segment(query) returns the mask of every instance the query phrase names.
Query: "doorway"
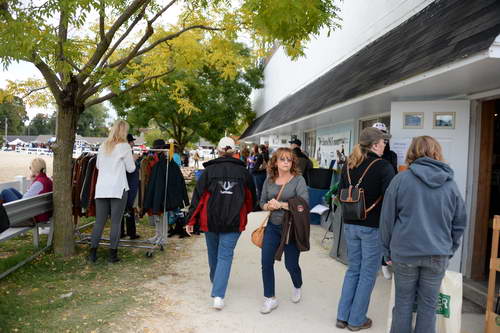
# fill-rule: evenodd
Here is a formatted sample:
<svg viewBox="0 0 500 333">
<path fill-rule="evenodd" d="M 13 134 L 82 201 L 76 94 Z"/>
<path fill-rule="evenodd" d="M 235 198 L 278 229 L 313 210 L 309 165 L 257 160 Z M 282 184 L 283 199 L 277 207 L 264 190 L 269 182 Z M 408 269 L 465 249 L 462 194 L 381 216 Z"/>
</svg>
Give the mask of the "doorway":
<svg viewBox="0 0 500 333">
<path fill-rule="evenodd" d="M 488 278 L 491 252 L 492 230 L 492 223 L 494 215 L 500 215 L 500 99 L 488 101 L 482 103 L 481 117 L 481 124 L 478 183 L 477 204 L 477 210 L 475 224 L 473 254 L 474 262 L 471 268 L 471 279 L 478 281 L 484 281 Z"/>
</svg>

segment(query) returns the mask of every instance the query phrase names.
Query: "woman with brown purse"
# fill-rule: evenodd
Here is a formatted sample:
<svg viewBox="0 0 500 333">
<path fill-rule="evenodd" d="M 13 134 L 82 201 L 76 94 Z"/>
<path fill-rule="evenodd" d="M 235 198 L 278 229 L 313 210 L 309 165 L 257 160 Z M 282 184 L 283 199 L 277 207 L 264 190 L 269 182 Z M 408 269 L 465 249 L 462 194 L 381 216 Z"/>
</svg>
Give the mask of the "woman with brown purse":
<svg viewBox="0 0 500 333">
<path fill-rule="evenodd" d="M 297 169 L 297 159 L 289 148 L 279 148 L 275 153 L 271 159 L 268 166 L 268 175 L 264 183 L 259 204 L 264 211 L 271 211 L 264 235 L 261 258 L 262 268 L 262 274 L 264 289 L 264 303 L 260 311 L 263 315 L 269 313 L 278 306 L 278 301 L 275 296 L 275 290 L 274 267 L 275 255 L 280 245 L 282 238 L 282 221 L 285 214 L 285 210 L 289 210 L 288 200 L 295 197 L 299 197 L 308 203 L 308 191 L 305 180 L 299 173 Z M 289 243 L 285 245 L 284 249 L 285 257 L 285 265 L 291 277 L 294 286 L 292 296 L 292 302 L 297 303 L 301 300 L 301 296 L 302 276 L 299 261 L 300 252 L 292 238 Z"/>
</svg>

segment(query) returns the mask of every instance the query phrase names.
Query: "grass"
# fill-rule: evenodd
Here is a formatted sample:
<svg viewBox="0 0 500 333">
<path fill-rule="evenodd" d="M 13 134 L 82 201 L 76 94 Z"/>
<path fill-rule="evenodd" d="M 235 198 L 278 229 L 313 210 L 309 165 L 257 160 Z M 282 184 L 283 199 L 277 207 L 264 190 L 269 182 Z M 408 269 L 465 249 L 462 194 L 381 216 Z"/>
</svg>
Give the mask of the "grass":
<svg viewBox="0 0 500 333">
<path fill-rule="evenodd" d="M 155 252 L 154 258 L 146 258 L 144 249 L 118 249 L 122 261 L 116 264 L 107 263 L 106 258 L 108 253 L 107 248 L 99 248 L 97 264 L 91 264 L 86 261 L 88 245 L 77 245 L 77 254 L 70 258 L 62 258 L 50 253 L 43 254 L 36 259 L 0 281 L 0 332 L 88 332 L 117 331 L 119 327 L 128 324 L 121 318 L 129 309 L 145 306 L 152 295 L 150 291 L 142 287 L 144 283 L 166 273 L 175 256 L 173 249 L 190 243 L 174 240 L 167 245 L 164 252 Z M 25 235 L 0 244 L 0 267 L 2 271 L 32 254 L 33 248 L 31 235 Z M 143 219 L 138 225 L 138 231 L 143 237 L 150 237 L 155 229 L 147 224 L 147 219 Z M 42 237 L 42 247 L 46 241 Z"/>
</svg>

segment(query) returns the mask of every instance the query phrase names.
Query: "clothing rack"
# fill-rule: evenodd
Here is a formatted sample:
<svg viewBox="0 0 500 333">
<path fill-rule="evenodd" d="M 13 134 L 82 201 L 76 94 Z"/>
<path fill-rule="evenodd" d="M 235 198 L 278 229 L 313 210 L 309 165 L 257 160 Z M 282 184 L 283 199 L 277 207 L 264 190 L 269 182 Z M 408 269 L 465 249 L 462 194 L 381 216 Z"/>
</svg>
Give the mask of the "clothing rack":
<svg viewBox="0 0 500 333">
<path fill-rule="evenodd" d="M 494 333 L 500 331 L 500 314 L 496 313 L 494 307 L 495 300 L 499 295 L 496 288 L 496 278 L 497 272 L 500 272 L 500 257 L 499 259 L 498 254 L 500 235 L 500 216 L 496 215 L 495 214 L 493 224 L 492 249 L 490 263 L 490 268 L 488 290 L 487 305 L 485 319 L 485 333 Z"/>
<path fill-rule="evenodd" d="M 145 253 L 147 257 L 152 257 L 154 250 L 164 251 L 164 247 L 167 244 L 169 227 L 168 222 L 168 217 L 166 213 L 166 201 L 168 189 L 168 180 L 170 156 L 170 149 L 147 149 L 147 151 L 156 152 L 165 152 L 167 161 L 166 168 L 165 177 L 164 208 L 161 226 L 164 239 L 160 238 L 153 242 L 146 240 L 134 239 L 136 240 L 130 240 L 120 239 L 118 247 L 139 248 L 149 250 Z M 87 234 L 82 234 L 81 231 L 93 225 L 95 220 L 76 229 L 76 234 L 79 239 L 76 243 L 83 244 L 91 244 L 91 236 Z M 102 238 L 98 245 L 110 246 L 110 238 Z M 78 218 L 76 215 L 75 220 L 77 225 Z"/>
</svg>

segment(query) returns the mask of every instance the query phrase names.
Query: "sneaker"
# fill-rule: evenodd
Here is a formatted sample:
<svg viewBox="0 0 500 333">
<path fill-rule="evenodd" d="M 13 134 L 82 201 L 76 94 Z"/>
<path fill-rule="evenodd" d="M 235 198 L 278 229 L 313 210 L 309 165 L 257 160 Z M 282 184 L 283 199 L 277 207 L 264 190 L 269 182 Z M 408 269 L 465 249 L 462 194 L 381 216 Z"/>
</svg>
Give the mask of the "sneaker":
<svg viewBox="0 0 500 333">
<path fill-rule="evenodd" d="M 278 307 L 278 303 L 279 304 L 276 298 L 267 298 L 265 297 L 263 305 L 260 311 L 263 314 L 267 314 L 269 313 Z"/>
<path fill-rule="evenodd" d="M 372 324 L 372 320 L 368 318 L 364 324 L 360 326 L 355 326 L 349 325 L 347 326 L 348 330 L 353 331 L 359 331 L 363 329 L 367 329 L 371 328 Z"/>
<path fill-rule="evenodd" d="M 389 266 L 382 266 L 382 271 L 383 277 L 387 280 L 391 280 L 392 278 L 392 273 L 389 268 Z"/>
<path fill-rule="evenodd" d="M 224 299 L 220 297 L 214 297 L 213 304 L 213 308 L 217 310 L 222 310 L 224 307 Z"/>
<path fill-rule="evenodd" d="M 291 299 L 293 303 L 298 303 L 301 299 L 301 289 L 299 288 L 293 288 L 292 298 Z"/>
</svg>

